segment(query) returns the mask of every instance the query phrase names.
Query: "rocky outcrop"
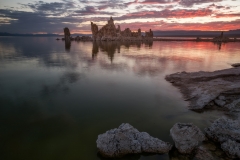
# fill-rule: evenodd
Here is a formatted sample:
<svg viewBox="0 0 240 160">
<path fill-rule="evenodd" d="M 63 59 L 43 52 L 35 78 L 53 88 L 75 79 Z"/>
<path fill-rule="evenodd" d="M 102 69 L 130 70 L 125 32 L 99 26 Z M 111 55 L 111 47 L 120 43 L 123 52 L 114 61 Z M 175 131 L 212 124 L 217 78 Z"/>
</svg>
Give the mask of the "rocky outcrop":
<svg viewBox="0 0 240 160">
<path fill-rule="evenodd" d="M 240 143 L 237 142 L 229 139 L 230 140 L 228 140 L 225 142 L 221 144 L 221 149 L 222 147 L 223 151 L 225 151 L 229 157 L 234 158 L 240 158 Z"/>
<path fill-rule="evenodd" d="M 69 36 L 71 36 L 70 31 L 66 26 L 64 29 L 64 39 L 66 42 L 70 42 L 71 41 L 71 37 Z"/>
<path fill-rule="evenodd" d="M 239 120 L 232 120 L 225 117 L 223 117 L 214 121 L 211 126 L 205 129 L 206 135 L 211 139 L 221 144 L 221 147 L 230 157 L 235 158 L 240 158 L 240 124 Z"/>
<path fill-rule="evenodd" d="M 178 87 L 184 96 L 185 100 L 190 101 L 189 108 L 195 110 L 201 110 L 205 108 L 212 108 L 228 110 L 232 110 L 240 105 L 240 67 L 235 67 L 237 68 L 232 68 L 218 71 L 210 72 L 202 72 L 204 71 L 189 73 L 185 72 L 177 73 L 166 76 L 166 80 L 172 83 L 173 85 Z"/>
<path fill-rule="evenodd" d="M 79 41 L 92 41 L 92 38 L 88 36 L 80 36 L 82 37 L 78 36 L 76 37 L 72 40 Z"/>
<path fill-rule="evenodd" d="M 100 29 L 98 29 L 98 26 L 92 22 L 91 23 L 91 28 L 93 40 L 110 41 L 129 41 L 148 40 L 153 40 L 153 33 L 151 29 L 150 30 L 149 32 L 145 32 L 145 36 L 142 36 L 141 29 L 137 29 L 139 30 L 137 32 L 133 32 L 128 28 L 124 29 L 126 30 L 121 31 L 121 29 L 119 25 L 118 25 L 117 29 L 114 23 L 114 21 L 111 17 L 107 24 L 105 25 Z"/>
<path fill-rule="evenodd" d="M 99 135 L 97 141 L 96 141 L 99 152 L 102 156 L 107 157 L 121 157 L 128 154 L 136 154 L 144 152 L 149 153 L 157 153 L 161 154 L 169 152 L 170 149 L 171 151 L 172 145 L 166 142 L 164 142 L 156 138 L 150 136 L 148 133 L 144 132 L 140 132 L 128 123 L 124 124 L 123 122 L 118 128 L 112 129 L 108 131 L 105 133 Z"/>
<path fill-rule="evenodd" d="M 230 65 L 233 67 L 240 67 L 240 63 L 236 63 L 234 64 Z"/>
<path fill-rule="evenodd" d="M 229 37 L 223 36 L 223 32 L 221 32 L 221 35 L 217 37 L 214 37 L 213 40 L 215 42 L 227 42 L 231 39 L 227 38 Z"/>
<path fill-rule="evenodd" d="M 210 127 L 206 128 L 205 131 L 208 137 L 214 140 L 214 141 L 222 143 L 227 141 L 228 140 L 240 141 L 240 122 L 237 120 L 232 120 L 225 117 L 223 117 L 216 120 L 212 123 Z"/>
<path fill-rule="evenodd" d="M 206 147 L 200 146 L 201 147 L 197 148 L 195 157 L 193 157 L 197 160 L 214 160 L 214 158 L 211 153 L 211 152 L 207 150 L 209 149 L 204 148 Z"/>
<path fill-rule="evenodd" d="M 199 144 L 199 142 L 201 142 L 206 139 L 204 135 L 199 128 L 191 123 L 177 123 L 171 128 L 170 133 L 170 134 L 173 139 L 175 143 L 175 147 L 177 148 L 180 153 L 185 154 L 190 154 L 193 150 L 197 148 Z"/>
</svg>

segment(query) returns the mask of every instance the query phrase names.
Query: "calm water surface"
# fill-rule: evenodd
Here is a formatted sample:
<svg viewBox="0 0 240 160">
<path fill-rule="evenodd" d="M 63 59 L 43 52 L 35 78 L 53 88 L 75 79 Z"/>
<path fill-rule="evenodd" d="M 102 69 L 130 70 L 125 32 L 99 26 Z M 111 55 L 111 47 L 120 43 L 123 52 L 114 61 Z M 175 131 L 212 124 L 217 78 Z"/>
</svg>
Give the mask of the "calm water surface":
<svg viewBox="0 0 240 160">
<path fill-rule="evenodd" d="M 184 71 L 212 71 L 220 69 L 229 68 L 231 63 L 237 63 L 240 59 L 240 43 L 230 43 L 219 45 L 206 42 L 163 42 L 133 43 L 101 42 L 97 43 L 87 42 L 72 42 L 71 46 L 65 46 L 64 42 L 55 40 L 55 38 L 9 37 L 0 37 L 0 159 L 35 160 L 53 160 L 102 159 L 97 153 L 96 142 L 97 136 L 107 130 L 118 127 L 122 123 L 129 123 L 141 131 L 145 131 L 157 138 L 173 143 L 169 133 L 170 128 L 177 122 L 192 122 L 202 129 L 209 125 L 212 121 L 223 114 L 219 112 L 211 111 L 200 113 L 196 113 L 187 109 L 187 103 L 183 99 L 179 91 L 164 79 L 167 74 Z M 123 159 L 143 160 L 170 159 L 175 155 L 139 155 L 126 157 Z"/>
</svg>

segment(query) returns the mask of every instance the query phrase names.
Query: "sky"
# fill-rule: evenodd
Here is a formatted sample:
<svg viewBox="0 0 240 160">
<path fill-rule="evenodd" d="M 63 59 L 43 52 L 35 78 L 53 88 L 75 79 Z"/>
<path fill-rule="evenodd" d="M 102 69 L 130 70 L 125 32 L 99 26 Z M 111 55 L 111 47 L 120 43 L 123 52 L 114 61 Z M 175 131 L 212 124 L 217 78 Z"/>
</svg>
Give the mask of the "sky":
<svg viewBox="0 0 240 160">
<path fill-rule="evenodd" d="M 90 34 L 91 32 L 90 21 L 94 22 L 100 27 L 106 24 L 108 19 L 112 16 L 116 25 L 120 25 L 122 30 L 129 28 L 133 31 L 137 31 L 138 27 L 143 31 L 147 31 L 151 28 L 153 31 L 190 30 L 215 31 L 223 31 L 240 29 L 240 0 L 91 0 L 43 0 L 39 1 L 31 0 L 0 0 L 0 32 L 19 33 L 32 33 L 36 34 L 47 33 L 63 34 L 63 27 L 68 27 L 72 33 Z"/>
</svg>

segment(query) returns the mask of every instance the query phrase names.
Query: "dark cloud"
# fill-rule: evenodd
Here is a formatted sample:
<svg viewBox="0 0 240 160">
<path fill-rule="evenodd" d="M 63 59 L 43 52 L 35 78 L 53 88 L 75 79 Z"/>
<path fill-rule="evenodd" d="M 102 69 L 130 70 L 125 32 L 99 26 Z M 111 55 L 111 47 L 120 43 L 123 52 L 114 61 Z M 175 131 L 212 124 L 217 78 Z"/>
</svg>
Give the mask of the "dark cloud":
<svg viewBox="0 0 240 160">
<path fill-rule="evenodd" d="M 37 1 L 26 4 L 20 4 L 22 8 L 21 10 L 26 9 L 30 9 L 34 12 L 20 11 L 16 8 L 0 9 L 0 32 L 23 33 L 45 32 L 50 33 L 62 33 L 62 28 L 67 26 L 74 32 L 90 32 L 90 25 L 85 22 L 92 21 L 94 22 L 107 21 L 108 17 L 105 15 L 113 16 L 115 20 L 136 20 L 140 18 L 190 18 L 211 16 L 211 18 L 232 17 L 238 18 L 240 13 L 234 13 L 229 11 L 230 7 L 228 6 L 223 6 L 216 2 L 220 2 L 224 0 L 140 0 L 134 0 L 126 2 L 125 0 L 102 0 L 98 1 L 80 0 L 78 2 L 71 0 L 62 0 L 59 2 L 49 2 Z M 208 7 L 201 9 L 193 9 L 191 6 L 198 4 L 203 4 L 205 3 L 210 3 Z M 139 23 L 130 23 L 126 24 L 124 23 L 120 25 L 127 26 L 138 24 Z M 229 14 L 224 14 L 221 10 L 227 10 Z M 184 6 L 185 9 L 179 9 L 179 4 Z M 125 12 L 118 13 L 118 9 L 121 9 Z M 134 9 L 130 10 L 131 7 L 135 7 Z M 134 4 L 134 6 L 128 6 Z M 172 21 L 171 24 L 175 24 Z"/>
<path fill-rule="evenodd" d="M 75 7 L 74 3 L 68 0 L 65 0 L 61 2 L 51 2 L 49 3 L 41 1 L 35 2 L 36 3 L 21 4 L 21 6 L 25 8 L 29 8 L 33 10 L 35 12 L 42 12 L 48 14 L 62 14 L 70 10 Z"/>
<path fill-rule="evenodd" d="M 222 9 L 230 9 L 230 7 L 221 6 L 219 5 L 215 5 L 214 3 L 208 6 L 208 8 Z"/>
<path fill-rule="evenodd" d="M 105 14 L 106 15 L 110 15 L 112 16 L 116 14 L 116 12 L 108 12 L 100 11 L 94 7 L 90 6 L 86 6 L 86 7 L 80 10 L 78 10 L 74 11 L 74 14 L 77 15 L 83 15 L 81 16 L 86 15 L 101 15 Z"/>
<path fill-rule="evenodd" d="M 1 25 L 0 28 L 1 31 L 19 33 L 24 33 L 43 32 L 52 33 L 62 31 L 62 27 L 66 25 L 62 23 L 65 22 L 69 22 L 68 26 L 73 27 L 71 28 L 75 28 L 77 27 L 73 24 L 69 24 L 75 22 L 81 22 L 81 20 L 76 18 L 70 17 L 62 17 L 56 18 L 50 17 L 46 17 L 45 13 L 37 12 L 31 12 L 17 11 L 6 9 L 0 9 L 0 13 L 1 17 L 13 19 L 16 19 L 13 21 L 11 21 L 11 25 Z"/>
<path fill-rule="evenodd" d="M 84 8 L 85 9 L 75 11 L 75 13 L 80 13 L 84 15 L 90 15 L 98 13 L 97 12 L 95 8 L 96 7 L 88 6 Z"/>
<path fill-rule="evenodd" d="M 140 2 L 137 0 L 136 0 L 133 2 L 126 3 L 127 5 L 138 4 L 142 4 L 147 5 L 150 4 L 148 5 L 155 4 L 168 4 L 177 3 L 181 1 L 179 0 L 147 0 Z"/>
<path fill-rule="evenodd" d="M 101 10 L 109 8 L 114 9 L 123 9 L 127 7 L 128 5 L 129 4 L 121 0 L 109 0 L 107 1 L 99 1 L 97 5 L 98 5 L 98 9 Z"/>
<path fill-rule="evenodd" d="M 190 7 L 194 5 L 199 5 L 200 4 L 207 3 L 220 2 L 224 0 L 182 0 L 178 3 L 184 6 Z"/>
</svg>

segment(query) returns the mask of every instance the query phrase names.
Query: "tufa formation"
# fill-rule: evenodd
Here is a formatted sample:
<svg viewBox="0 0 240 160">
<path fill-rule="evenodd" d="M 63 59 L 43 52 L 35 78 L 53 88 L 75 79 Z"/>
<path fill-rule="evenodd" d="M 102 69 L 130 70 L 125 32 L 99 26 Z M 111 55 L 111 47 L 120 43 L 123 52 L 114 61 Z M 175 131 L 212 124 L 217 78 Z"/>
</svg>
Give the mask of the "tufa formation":
<svg viewBox="0 0 240 160">
<path fill-rule="evenodd" d="M 92 36 L 94 41 L 100 41 L 98 40 L 105 41 L 112 41 L 119 40 L 121 41 L 126 40 L 130 41 L 143 40 L 153 40 L 153 33 L 151 29 L 150 28 L 149 32 L 145 32 L 145 36 L 144 37 L 141 33 L 141 29 L 138 29 L 138 32 L 133 32 L 128 28 L 122 31 L 121 30 L 120 26 L 118 24 L 117 29 L 112 18 L 112 16 L 106 25 L 104 25 L 100 30 L 97 25 L 92 22 L 91 21 L 91 26 Z"/>
</svg>

